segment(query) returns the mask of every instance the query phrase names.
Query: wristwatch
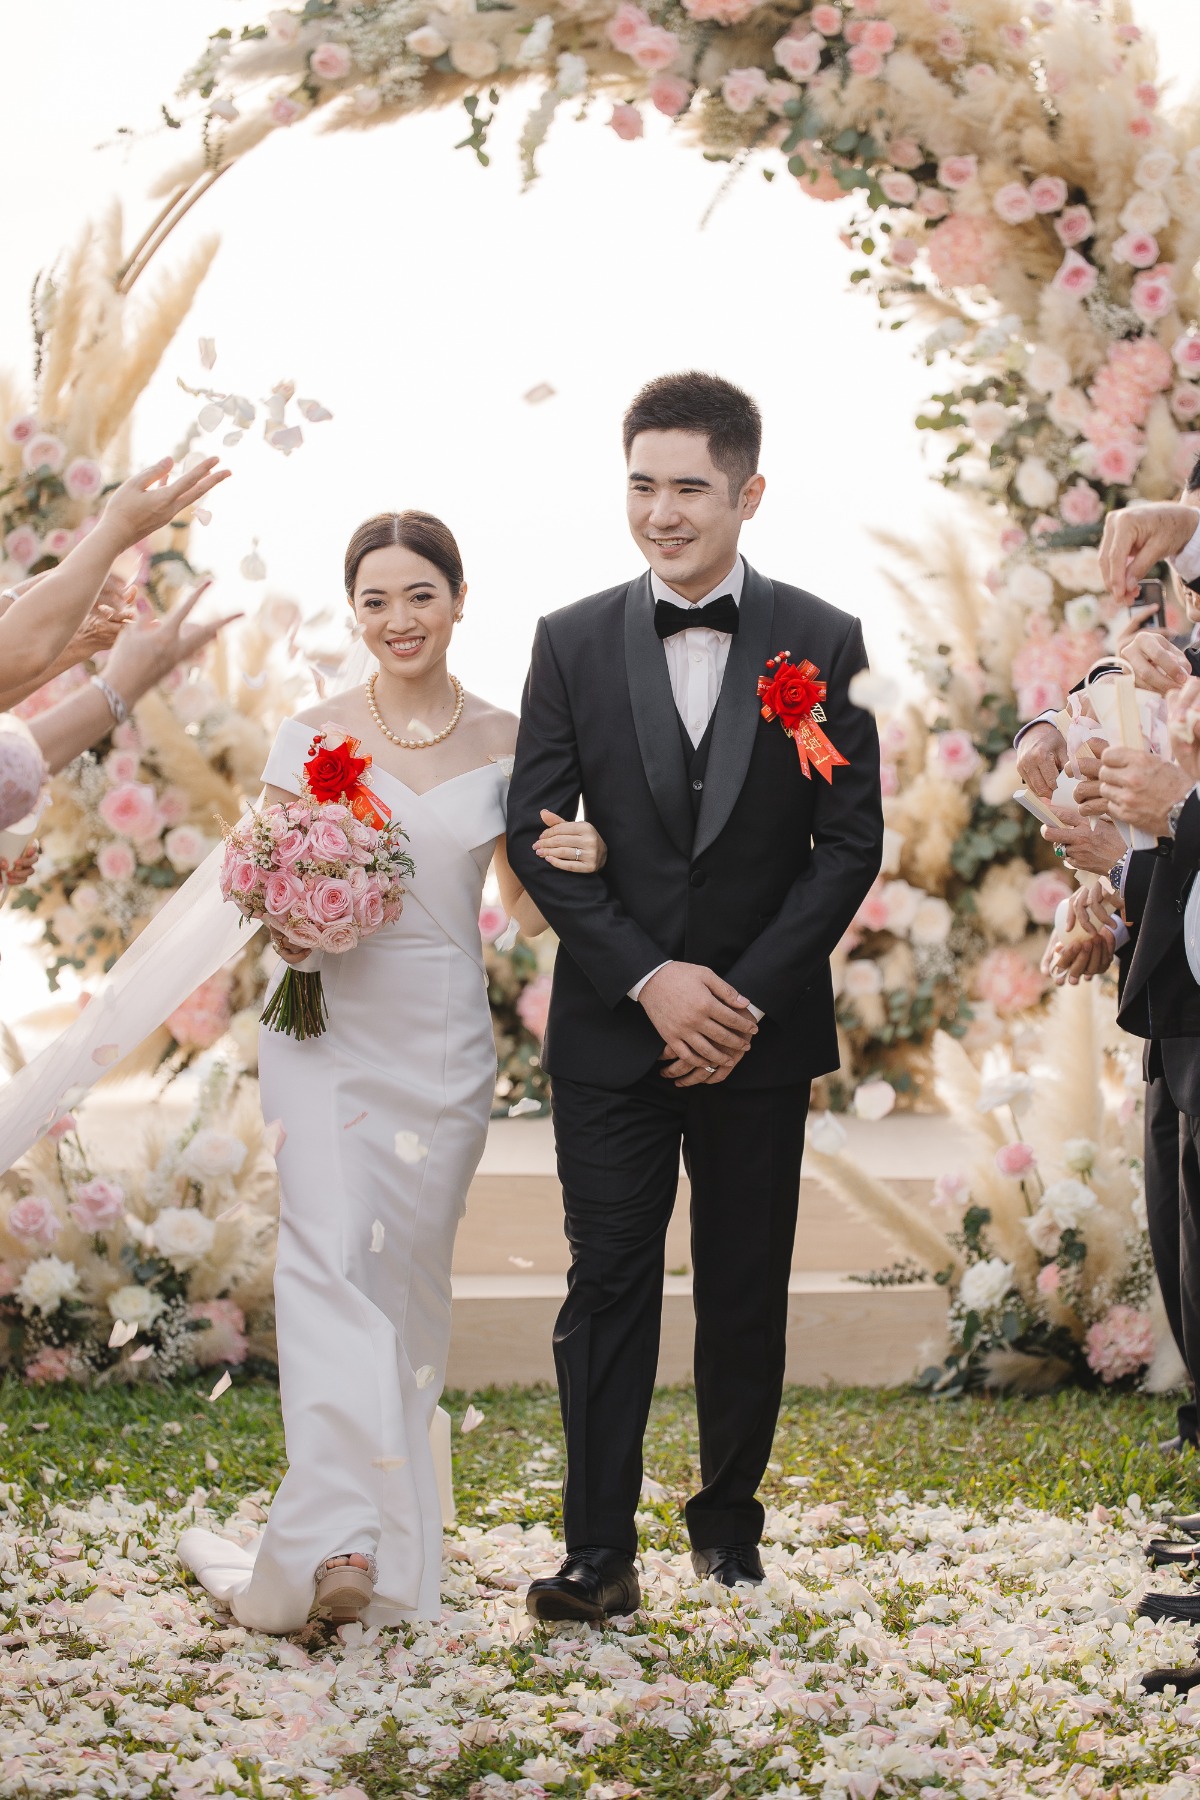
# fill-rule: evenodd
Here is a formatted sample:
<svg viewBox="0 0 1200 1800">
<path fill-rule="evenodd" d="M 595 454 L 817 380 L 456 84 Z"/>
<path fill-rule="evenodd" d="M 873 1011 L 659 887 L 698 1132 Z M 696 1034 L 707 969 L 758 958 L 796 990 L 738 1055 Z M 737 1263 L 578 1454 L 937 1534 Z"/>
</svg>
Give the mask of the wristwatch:
<svg viewBox="0 0 1200 1800">
<path fill-rule="evenodd" d="M 1108 870 L 1107 879 L 1114 893 L 1120 893 L 1128 852 Z"/>
<path fill-rule="evenodd" d="M 1156 853 L 1161 856 L 1168 856 L 1172 854 L 1179 820 L 1189 795 L 1169 806 L 1166 815 L 1167 833 L 1156 838 Z"/>
</svg>

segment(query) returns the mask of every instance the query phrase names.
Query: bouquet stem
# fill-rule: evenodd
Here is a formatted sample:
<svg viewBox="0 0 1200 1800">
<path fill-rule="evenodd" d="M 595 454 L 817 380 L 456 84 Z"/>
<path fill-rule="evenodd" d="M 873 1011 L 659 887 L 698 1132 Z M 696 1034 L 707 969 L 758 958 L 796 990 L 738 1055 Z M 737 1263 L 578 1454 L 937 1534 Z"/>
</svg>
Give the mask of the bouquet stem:
<svg viewBox="0 0 1200 1800">
<path fill-rule="evenodd" d="M 270 1029 L 304 1040 L 322 1035 L 327 1026 L 327 1014 L 320 971 L 299 971 L 289 966 L 262 1014 L 262 1023 Z"/>
</svg>

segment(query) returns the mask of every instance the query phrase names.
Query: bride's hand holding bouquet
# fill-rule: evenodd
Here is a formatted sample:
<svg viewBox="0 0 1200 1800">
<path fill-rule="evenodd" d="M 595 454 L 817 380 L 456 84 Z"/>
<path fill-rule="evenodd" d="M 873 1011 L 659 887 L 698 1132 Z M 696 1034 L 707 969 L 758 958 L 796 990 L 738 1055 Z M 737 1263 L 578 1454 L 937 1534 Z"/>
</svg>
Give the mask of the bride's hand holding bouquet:
<svg viewBox="0 0 1200 1800">
<path fill-rule="evenodd" d="M 372 759 L 358 756 L 358 743 L 329 727 L 314 736 L 299 798 L 250 810 L 228 835 L 221 875 L 221 893 L 255 924 L 266 923 L 284 960 L 294 966 L 317 950 L 340 955 L 401 915 L 405 879 L 413 874 L 413 862 L 403 848 L 404 831 L 363 781 Z M 266 1025 L 301 1039 L 319 1035 L 325 1030 L 326 1013 L 320 973 L 289 966 L 262 1016 Z"/>
</svg>

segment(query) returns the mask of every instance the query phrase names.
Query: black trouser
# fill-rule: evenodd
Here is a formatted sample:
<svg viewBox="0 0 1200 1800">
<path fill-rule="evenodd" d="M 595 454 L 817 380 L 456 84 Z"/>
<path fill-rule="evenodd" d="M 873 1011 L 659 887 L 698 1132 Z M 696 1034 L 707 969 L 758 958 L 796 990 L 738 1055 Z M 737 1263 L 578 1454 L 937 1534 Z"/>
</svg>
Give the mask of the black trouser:
<svg viewBox="0 0 1200 1800">
<path fill-rule="evenodd" d="M 789 1282 L 810 1084 L 766 1089 L 676 1088 L 655 1070 L 629 1089 L 612 1091 L 556 1077 L 551 1101 L 572 1266 L 553 1341 L 568 1456 L 563 1518 L 567 1546 L 604 1545 L 637 1552 L 636 1512 L 642 1476 L 642 1444 L 658 1362 L 666 1232 L 675 1201 L 681 1143 L 691 1189 L 695 1365 L 702 1489 L 685 1508 L 692 1544 L 700 1549 L 759 1541 L 765 1514 L 755 1494 L 770 1455 L 783 1384 Z"/>
<path fill-rule="evenodd" d="M 1180 1115 L 1180 1124 L 1178 1257 L 1182 1352 L 1189 1375 L 1200 1366 L 1200 1115 Z M 1189 1432 L 1183 1429 L 1183 1412 L 1181 1408 L 1181 1433 L 1195 1440 L 1197 1434 L 1194 1408 Z"/>
<path fill-rule="evenodd" d="M 1195 1151 L 1189 1151 L 1185 1119 L 1180 1114 L 1162 1074 L 1147 1082 L 1145 1093 L 1145 1137 L 1144 1148 L 1147 1227 L 1153 1261 L 1172 1337 L 1191 1374 L 1185 1343 L 1184 1311 L 1185 1307 L 1181 1252 L 1183 1229 L 1182 1189 L 1184 1180 L 1184 1160 L 1190 1155 L 1194 1167 Z M 1177 1407 L 1178 1434 L 1187 1441 L 1197 1441 L 1197 1409 L 1193 1385 L 1191 1396 Z M 1193 1356 L 1197 1353 L 1197 1327 L 1192 1323 Z M 1193 1315 L 1200 1299 L 1193 1288 L 1191 1307 Z M 1193 1253 L 1192 1266 L 1194 1274 L 1200 1275 L 1200 1268 Z"/>
</svg>

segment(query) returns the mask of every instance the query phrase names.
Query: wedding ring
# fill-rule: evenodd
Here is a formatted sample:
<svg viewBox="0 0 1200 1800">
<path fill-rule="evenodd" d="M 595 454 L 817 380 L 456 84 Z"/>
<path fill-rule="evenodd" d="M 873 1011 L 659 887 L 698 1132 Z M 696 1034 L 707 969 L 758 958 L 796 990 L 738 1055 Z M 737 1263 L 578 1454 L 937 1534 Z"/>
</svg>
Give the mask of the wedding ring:
<svg viewBox="0 0 1200 1800">
<path fill-rule="evenodd" d="M 706 1065 L 706 1073 L 711 1076 L 717 1072 L 716 1066 Z"/>
<path fill-rule="evenodd" d="M 575 851 L 576 860 L 581 862 L 582 858 L 582 851 L 578 846 Z"/>
</svg>

